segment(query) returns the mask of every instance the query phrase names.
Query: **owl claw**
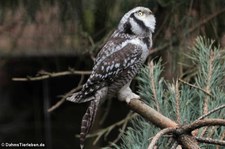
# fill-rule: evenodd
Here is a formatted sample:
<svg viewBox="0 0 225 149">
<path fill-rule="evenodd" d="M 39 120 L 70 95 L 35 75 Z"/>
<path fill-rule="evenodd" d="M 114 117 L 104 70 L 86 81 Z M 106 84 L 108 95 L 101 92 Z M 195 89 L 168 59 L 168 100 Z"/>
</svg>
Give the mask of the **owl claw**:
<svg viewBox="0 0 225 149">
<path fill-rule="evenodd" d="M 129 104 L 132 99 L 140 99 L 140 96 L 132 92 L 133 93 L 131 93 L 127 96 L 125 101 L 126 101 L 127 104 Z"/>
</svg>

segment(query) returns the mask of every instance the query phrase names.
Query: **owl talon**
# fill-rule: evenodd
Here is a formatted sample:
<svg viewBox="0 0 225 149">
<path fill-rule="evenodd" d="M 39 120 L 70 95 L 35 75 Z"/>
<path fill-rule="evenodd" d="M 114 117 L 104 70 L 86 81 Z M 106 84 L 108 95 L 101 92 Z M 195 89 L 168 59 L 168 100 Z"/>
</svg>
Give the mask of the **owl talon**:
<svg viewBox="0 0 225 149">
<path fill-rule="evenodd" d="M 126 101 L 127 104 L 129 104 L 132 99 L 140 99 L 140 96 L 132 92 L 133 93 L 131 93 L 127 96 L 125 101 Z"/>
</svg>

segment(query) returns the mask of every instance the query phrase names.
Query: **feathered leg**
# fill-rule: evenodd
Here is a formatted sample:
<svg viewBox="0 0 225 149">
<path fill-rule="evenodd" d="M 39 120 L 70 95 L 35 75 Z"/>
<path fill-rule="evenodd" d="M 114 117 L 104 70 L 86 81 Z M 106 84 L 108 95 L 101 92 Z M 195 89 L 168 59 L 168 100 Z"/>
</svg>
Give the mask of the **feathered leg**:
<svg viewBox="0 0 225 149">
<path fill-rule="evenodd" d="M 135 94 L 136 93 L 133 93 L 129 86 L 130 86 L 131 80 L 130 82 L 125 85 L 125 86 L 121 88 L 118 95 L 118 99 L 121 101 L 127 101 L 125 102 L 129 103 L 131 99 L 135 98 L 140 99 L 140 96 Z"/>
</svg>

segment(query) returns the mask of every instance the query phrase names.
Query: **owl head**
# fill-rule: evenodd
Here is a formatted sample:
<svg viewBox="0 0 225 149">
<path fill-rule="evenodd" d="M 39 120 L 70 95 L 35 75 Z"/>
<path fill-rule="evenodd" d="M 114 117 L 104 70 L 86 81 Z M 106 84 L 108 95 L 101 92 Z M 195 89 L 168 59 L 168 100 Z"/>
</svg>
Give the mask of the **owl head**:
<svg viewBox="0 0 225 149">
<path fill-rule="evenodd" d="M 137 35 L 140 36 L 148 36 L 149 34 L 154 32 L 155 28 L 156 21 L 154 16 L 151 10 L 147 8 L 143 7 L 135 7 L 124 15 L 120 21 L 119 26 L 118 24 L 118 29 L 119 31 L 124 33 Z"/>
</svg>

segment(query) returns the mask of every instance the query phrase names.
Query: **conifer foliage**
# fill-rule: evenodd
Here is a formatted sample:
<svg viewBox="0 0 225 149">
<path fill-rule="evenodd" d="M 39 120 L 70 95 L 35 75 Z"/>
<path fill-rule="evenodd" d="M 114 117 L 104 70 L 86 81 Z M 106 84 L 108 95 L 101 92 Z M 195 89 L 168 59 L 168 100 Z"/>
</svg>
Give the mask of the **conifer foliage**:
<svg viewBox="0 0 225 149">
<path fill-rule="evenodd" d="M 194 65 L 198 68 L 194 76 L 186 80 L 182 78 L 170 81 L 164 80 L 164 78 L 160 76 L 163 68 L 159 61 L 155 64 L 151 61 L 148 66 L 144 67 L 138 77 L 139 83 L 139 93 L 146 104 L 147 104 L 163 115 L 176 122 L 179 126 L 189 127 L 187 130 L 191 132 L 199 147 L 208 148 L 214 148 L 225 145 L 225 122 L 225 68 L 224 51 L 218 47 L 215 46 L 215 42 L 203 37 L 198 37 L 190 55 L 188 57 L 192 60 Z M 122 138 L 123 142 L 119 148 L 126 149 L 143 149 L 150 148 L 176 148 L 179 144 L 182 145 L 178 140 L 175 130 L 162 130 L 150 121 L 138 116 L 136 119 L 132 120 L 132 127 L 129 127 Z M 217 120 L 222 122 L 215 124 Z"/>
</svg>

